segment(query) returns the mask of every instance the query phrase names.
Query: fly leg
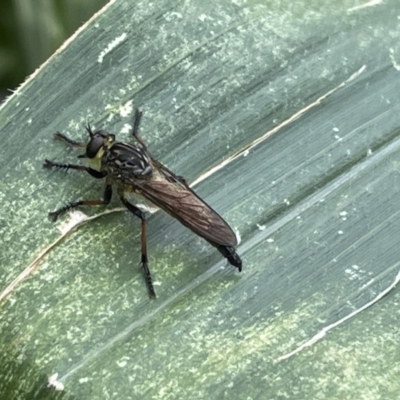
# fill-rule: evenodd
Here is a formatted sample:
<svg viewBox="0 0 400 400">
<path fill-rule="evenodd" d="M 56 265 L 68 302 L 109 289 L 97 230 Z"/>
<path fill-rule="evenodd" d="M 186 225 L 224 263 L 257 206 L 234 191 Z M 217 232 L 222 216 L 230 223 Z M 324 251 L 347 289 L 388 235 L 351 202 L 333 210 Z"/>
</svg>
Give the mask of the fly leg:
<svg viewBox="0 0 400 400">
<path fill-rule="evenodd" d="M 95 178 L 98 179 L 104 178 L 107 174 L 106 172 L 100 172 L 92 168 L 80 165 L 58 163 L 45 159 L 43 166 L 44 168 L 49 169 L 53 168 L 69 170 L 70 169 L 85 171 Z"/>
<path fill-rule="evenodd" d="M 95 200 L 82 200 L 71 202 L 64 206 L 48 214 L 50 219 L 54 222 L 56 221 L 59 215 L 71 209 L 76 208 L 80 206 L 91 206 L 106 205 L 110 203 L 112 195 L 112 185 L 108 184 L 104 190 L 103 199 Z"/>
<path fill-rule="evenodd" d="M 155 298 L 156 296 L 153 285 L 151 274 L 148 265 L 147 251 L 146 232 L 146 222 L 145 215 L 137 206 L 133 205 L 126 200 L 123 195 L 120 195 L 121 200 L 128 210 L 141 220 L 141 266 L 143 270 L 145 281 L 148 292 L 149 298 Z"/>
<path fill-rule="evenodd" d="M 141 121 L 142 113 L 139 109 L 136 108 L 135 111 L 134 121 L 133 123 L 132 134 L 139 144 L 146 150 L 147 148 L 145 144 L 138 134 L 140 122 Z"/>
<path fill-rule="evenodd" d="M 72 147 L 76 147 L 81 148 L 85 147 L 87 143 L 83 142 L 78 142 L 71 139 L 66 136 L 58 131 L 54 134 L 54 138 L 64 142 Z"/>
</svg>

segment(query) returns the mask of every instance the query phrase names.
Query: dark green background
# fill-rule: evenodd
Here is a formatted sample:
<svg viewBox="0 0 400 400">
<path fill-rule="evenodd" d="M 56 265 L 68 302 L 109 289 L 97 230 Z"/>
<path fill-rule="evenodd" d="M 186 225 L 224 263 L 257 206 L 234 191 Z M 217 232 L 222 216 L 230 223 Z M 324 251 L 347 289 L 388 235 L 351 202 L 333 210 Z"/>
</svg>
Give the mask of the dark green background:
<svg viewBox="0 0 400 400">
<path fill-rule="evenodd" d="M 0 0 L 0 99 L 10 95 L 25 79 L 29 74 L 33 73 L 36 68 L 54 53 L 61 44 L 79 27 L 107 2 L 106 0 L 87 0 L 83 1 L 73 0 Z"/>
</svg>

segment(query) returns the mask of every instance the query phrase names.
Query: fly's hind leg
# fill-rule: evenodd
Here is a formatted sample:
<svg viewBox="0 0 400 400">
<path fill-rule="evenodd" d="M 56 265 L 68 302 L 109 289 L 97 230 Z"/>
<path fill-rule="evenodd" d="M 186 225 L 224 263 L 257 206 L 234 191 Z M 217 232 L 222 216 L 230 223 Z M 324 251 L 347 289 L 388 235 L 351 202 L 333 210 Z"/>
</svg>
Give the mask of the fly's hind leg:
<svg viewBox="0 0 400 400">
<path fill-rule="evenodd" d="M 154 299 L 156 296 L 153 285 L 151 274 L 148 265 L 147 251 L 146 230 L 146 223 L 145 214 L 137 207 L 126 200 L 124 196 L 120 194 L 121 201 L 125 205 L 128 210 L 141 220 L 141 264 L 149 297 Z"/>
</svg>

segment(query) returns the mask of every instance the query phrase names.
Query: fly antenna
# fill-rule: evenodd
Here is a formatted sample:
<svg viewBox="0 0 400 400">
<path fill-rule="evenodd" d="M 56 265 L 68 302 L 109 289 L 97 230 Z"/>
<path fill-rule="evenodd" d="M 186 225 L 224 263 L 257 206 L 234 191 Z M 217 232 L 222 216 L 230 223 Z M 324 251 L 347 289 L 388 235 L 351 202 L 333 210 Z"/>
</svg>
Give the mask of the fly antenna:
<svg viewBox="0 0 400 400">
<path fill-rule="evenodd" d="M 91 129 L 89 122 L 86 128 L 86 129 L 92 139 L 93 136 L 93 133 Z"/>
</svg>

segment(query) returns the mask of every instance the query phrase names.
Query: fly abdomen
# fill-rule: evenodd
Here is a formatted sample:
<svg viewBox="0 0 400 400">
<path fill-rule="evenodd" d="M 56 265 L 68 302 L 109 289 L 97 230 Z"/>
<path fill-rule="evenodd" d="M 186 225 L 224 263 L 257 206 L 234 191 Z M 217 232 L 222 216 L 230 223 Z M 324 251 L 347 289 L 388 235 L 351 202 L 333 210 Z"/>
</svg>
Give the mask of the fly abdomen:
<svg viewBox="0 0 400 400">
<path fill-rule="evenodd" d="M 228 246 L 218 245 L 220 246 L 216 246 L 217 248 L 224 257 L 228 260 L 230 264 L 238 268 L 239 272 L 241 272 L 242 268 L 242 262 L 240 257 L 239 256 L 236 252 L 234 247 Z"/>
</svg>

